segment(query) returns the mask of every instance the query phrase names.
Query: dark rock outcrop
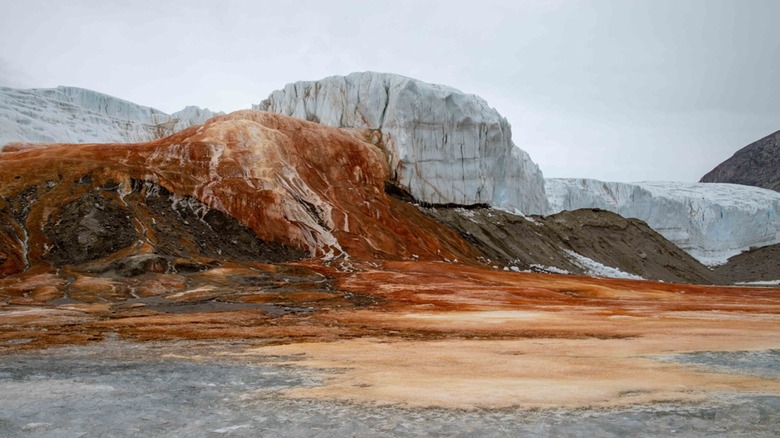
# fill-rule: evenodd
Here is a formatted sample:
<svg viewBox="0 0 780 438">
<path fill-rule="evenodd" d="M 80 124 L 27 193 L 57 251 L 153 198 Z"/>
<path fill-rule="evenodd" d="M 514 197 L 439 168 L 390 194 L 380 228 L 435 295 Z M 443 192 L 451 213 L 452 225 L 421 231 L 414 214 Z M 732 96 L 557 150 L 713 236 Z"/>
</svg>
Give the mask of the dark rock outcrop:
<svg viewBox="0 0 780 438">
<path fill-rule="evenodd" d="M 743 282 L 775 281 L 780 280 L 780 244 L 776 244 L 759 248 L 754 248 L 737 255 L 730 258 L 726 264 L 719 266 L 715 269 L 715 273 L 733 283 Z"/>
<path fill-rule="evenodd" d="M 584 275 L 599 275 L 584 257 L 607 267 L 647 279 L 687 283 L 714 284 L 722 283 L 721 278 L 638 219 L 626 219 L 614 213 L 597 209 L 583 209 L 565 212 L 545 217 L 523 217 L 492 209 L 446 209 L 439 208 L 424 210 L 430 215 L 449 226 L 465 239 L 481 250 L 484 257 L 499 267 L 508 267 L 525 270 L 557 272 L 561 270 Z"/>
<path fill-rule="evenodd" d="M 69 264 L 78 264 L 108 256 L 132 244 L 135 240 L 135 230 L 130 218 L 131 212 L 103 196 L 98 192 L 90 192 L 65 205 L 58 217 L 50 217 L 43 231 L 52 245 L 46 256 L 53 263 L 58 265 Z"/>
<path fill-rule="evenodd" d="M 714 182 L 740 184 L 765 188 L 776 191 L 780 191 L 780 130 L 763 138 L 737 151 L 732 157 L 720 164 L 701 178 L 700 182 Z"/>
</svg>

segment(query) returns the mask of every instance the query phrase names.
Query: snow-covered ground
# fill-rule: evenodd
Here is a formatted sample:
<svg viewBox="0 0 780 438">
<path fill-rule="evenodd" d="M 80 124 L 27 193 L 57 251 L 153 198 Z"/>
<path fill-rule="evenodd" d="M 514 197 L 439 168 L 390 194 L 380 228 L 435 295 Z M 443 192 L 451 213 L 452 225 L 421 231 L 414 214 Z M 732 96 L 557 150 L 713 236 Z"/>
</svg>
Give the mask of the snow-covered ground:
<svg viewBox="0 0 780 438">
<path fill-rule="evenodd" d="M 759 247 L 780 242 L 780 193 L 756 187 L 728 184 L 669 182 L 617 183 L 585 179 L 547 179 L 545 186 L 553 213 L 582 208 L 599 208 L 645 221 L 649 226 L 705 264 L 714 265 L 725 263 L 728 258 L 752 247 Z"/>
</svg>

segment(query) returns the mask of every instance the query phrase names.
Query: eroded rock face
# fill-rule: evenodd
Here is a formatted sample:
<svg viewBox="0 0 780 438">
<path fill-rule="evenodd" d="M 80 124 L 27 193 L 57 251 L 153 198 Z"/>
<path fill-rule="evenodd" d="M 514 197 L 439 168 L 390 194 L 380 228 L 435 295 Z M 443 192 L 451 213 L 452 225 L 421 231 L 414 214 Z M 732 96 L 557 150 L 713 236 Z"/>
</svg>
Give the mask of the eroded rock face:
<svg viewBox="0 0 780 438">
<path fill-rule="evenodd" d="M 198 269 L 202 264 L 197 259 L 204 258 L 217 260 L 235 259 L 265 262 L 282 262 L 304 258 L 308 253 L 281 245 L 268 244 L 258 239 L 254 232 L 223 212 L 210 208 L 193 198 L 177 196 L 155 183 L 132 180 L 129 188 L 111 182 L 101 187 L 93 187 L 49 216 L 42 230 L 47 240 L 42 258 L 56 266 L 75 265 L 117 255 L 103 267 L 91 267 L 98 271 L 113 270 L 124 275 L 135 275 L 145 272 L 179 271 L 183 269 Z M 134 254 L 128 257 L 121 253 Z"/>
<path fill-rule="evenodd" d="M 316 122 L 324 125 L 369 130 L 375 142 L 384 146 L 391 166 L 391 177 L 394 183 L 420 201 L 431 204 L 488 205 L 535 214 L 545 214 L 548 208 L 542 173 L 526 152 L 513 145 L 510 125 L 499 113 L 478 96 L 465 94 L 453 88 L 426 83 L 398 75 L 366 72 L 331 77 L 318 81 L 296 82 L 274 92 L 256 108 Z"/>
<path fill-rule="evenodd" d="M 78 264 L 110 255 L 132 244 L 135 240 L 135 230 L 130 218 L 131 211 L 104 197 L 98 192 L 90 192 L 64 205 L 57 217 L 50 217 L 43 230 L 52 246 L 45 256 L 55 264 Z"/>
<path fill-rule="evenodd" d="M 209 110 L 191 106 L 171 114 L 86 89 L 62 86 L 50 89 L 17 89 L 0 87 L 0 149 L 6 144 L 14 142 L 75 143 L 124 143 L 148 141 L 167 136 L 191 126 L 201 124 L 217 114 Z"/>
<path fill-rule="evenodd" d="M 747 185 L 765 188 L 780 192 L 780 130 L 759 140 L 737 151 L 732 157 L 720 164 L 711 171 L 702 177 L 701 182 L 729 183 Z"/>
<path fill-rule="evenodd" d="M 637 218 L 645 222 L 656 231 L 705 264 L 722 264 L 730 257 L 754 246 L 770 245 L 780 241 L 780 193 L 760 188 L 730 184 L 705 184 L 673 182 L 616 183 L 585 179 L 547 179 L 546 184 L 552 211 L 556 212 L 584 208 L 598 208 L 608 210 L 630 218 Z"/>
<path fill-rule="evenodd" d="M 0 152 L 0 275 L 17 273 L 41 262 L 64 266 L 103 260 L 118 271 L 159 270 L 160 264 L 183 263 L 171 259 L 193 259 L 193 270 L 210 259 L 235 259 L 280 262 L 308 256 L 343 261 L 350 256 L 372 259 L 472 259 L 476 252 L 449 230 L 410 205 L 387 196 L 383 190 L 389 167 L 381 150 L 348 132 L 280 115 L 255 111 L 243 111 L 210 119 L 205 125 L 191 128 L 159 141 L 135 144 L 54 145 Z"/>
</svg>

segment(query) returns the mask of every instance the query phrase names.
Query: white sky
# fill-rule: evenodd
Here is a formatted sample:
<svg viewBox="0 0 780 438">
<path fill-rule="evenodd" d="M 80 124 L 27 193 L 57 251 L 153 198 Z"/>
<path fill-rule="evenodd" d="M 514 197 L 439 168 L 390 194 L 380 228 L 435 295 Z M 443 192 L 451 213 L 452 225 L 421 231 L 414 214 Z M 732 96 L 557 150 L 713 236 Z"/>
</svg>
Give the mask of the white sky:
<svg viewBox="0 0 780 438">
<path fill-rule="evenodd" d="M 251 106 L 287 83 L 365 70 L 397 73 L 480 95 L 511 121 L 515 143 L 530 153 L 547 177 L 585 177 L 618 181 L 661 180 L 694 181 L 743 146 L 780 128 L 780 37 L 777 30 L 780 0 L 732 0 L 450 1 L 199 1 L 118 1 L 0 0 L 0 85 L 33 89 L 63 85 L 84 87 L 171 112 L 192 104 L 226 112 Z"/>
</svg>

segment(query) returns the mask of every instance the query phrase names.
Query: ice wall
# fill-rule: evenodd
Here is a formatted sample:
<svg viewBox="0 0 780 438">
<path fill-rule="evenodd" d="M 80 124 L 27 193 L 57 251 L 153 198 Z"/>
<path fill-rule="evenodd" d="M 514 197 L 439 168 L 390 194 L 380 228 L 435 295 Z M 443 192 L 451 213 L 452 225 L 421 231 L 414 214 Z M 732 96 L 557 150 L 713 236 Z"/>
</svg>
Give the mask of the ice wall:
<svg viewBox="0 0 780 438">
<path fill-rule="evenodd" d="M 193 125 L 202 123 L 216 114 L 206 109 L 188 107 L 181 111 L 170 115 L 158 110 L 93 91 L 79 88 L 63 86 L 49 89 L 17 89 L 0 87 L 0 147 L 11 142 L 80 143 L 141 142 L 163 137 Z"/>
<path fill-rule="evenodd" d="M 488 204 L 511 211 L 517 209 L 524 213 L 545 214 L 548 209 L 542 173 L 526 152 L 512 144 L 510 123 L 483 99 L 446 86 L 431 84 L 393 74 L 366 72 L 290 84 L 276 91 L 254 109 L 280 113 L 330 126 L 377 130 L 387 151 L 395 183 L 421 201 L 437 204 Z"/>
<path fill-rule="evenodd" d="M 730 184 L 667 182 L 618 183 L 585 179 L 546 179 L 545 184 L 552 212 L 585 208 L 599 208 L 615 212 L 625 217 L 633 217 L 645 221 L 649 226 L 705 264 L 715 265 L 725 262 L 728 258 L 754 246 L 763 246 L 780 242 L 780 193 L 761 188 Z"/>
</svg>

